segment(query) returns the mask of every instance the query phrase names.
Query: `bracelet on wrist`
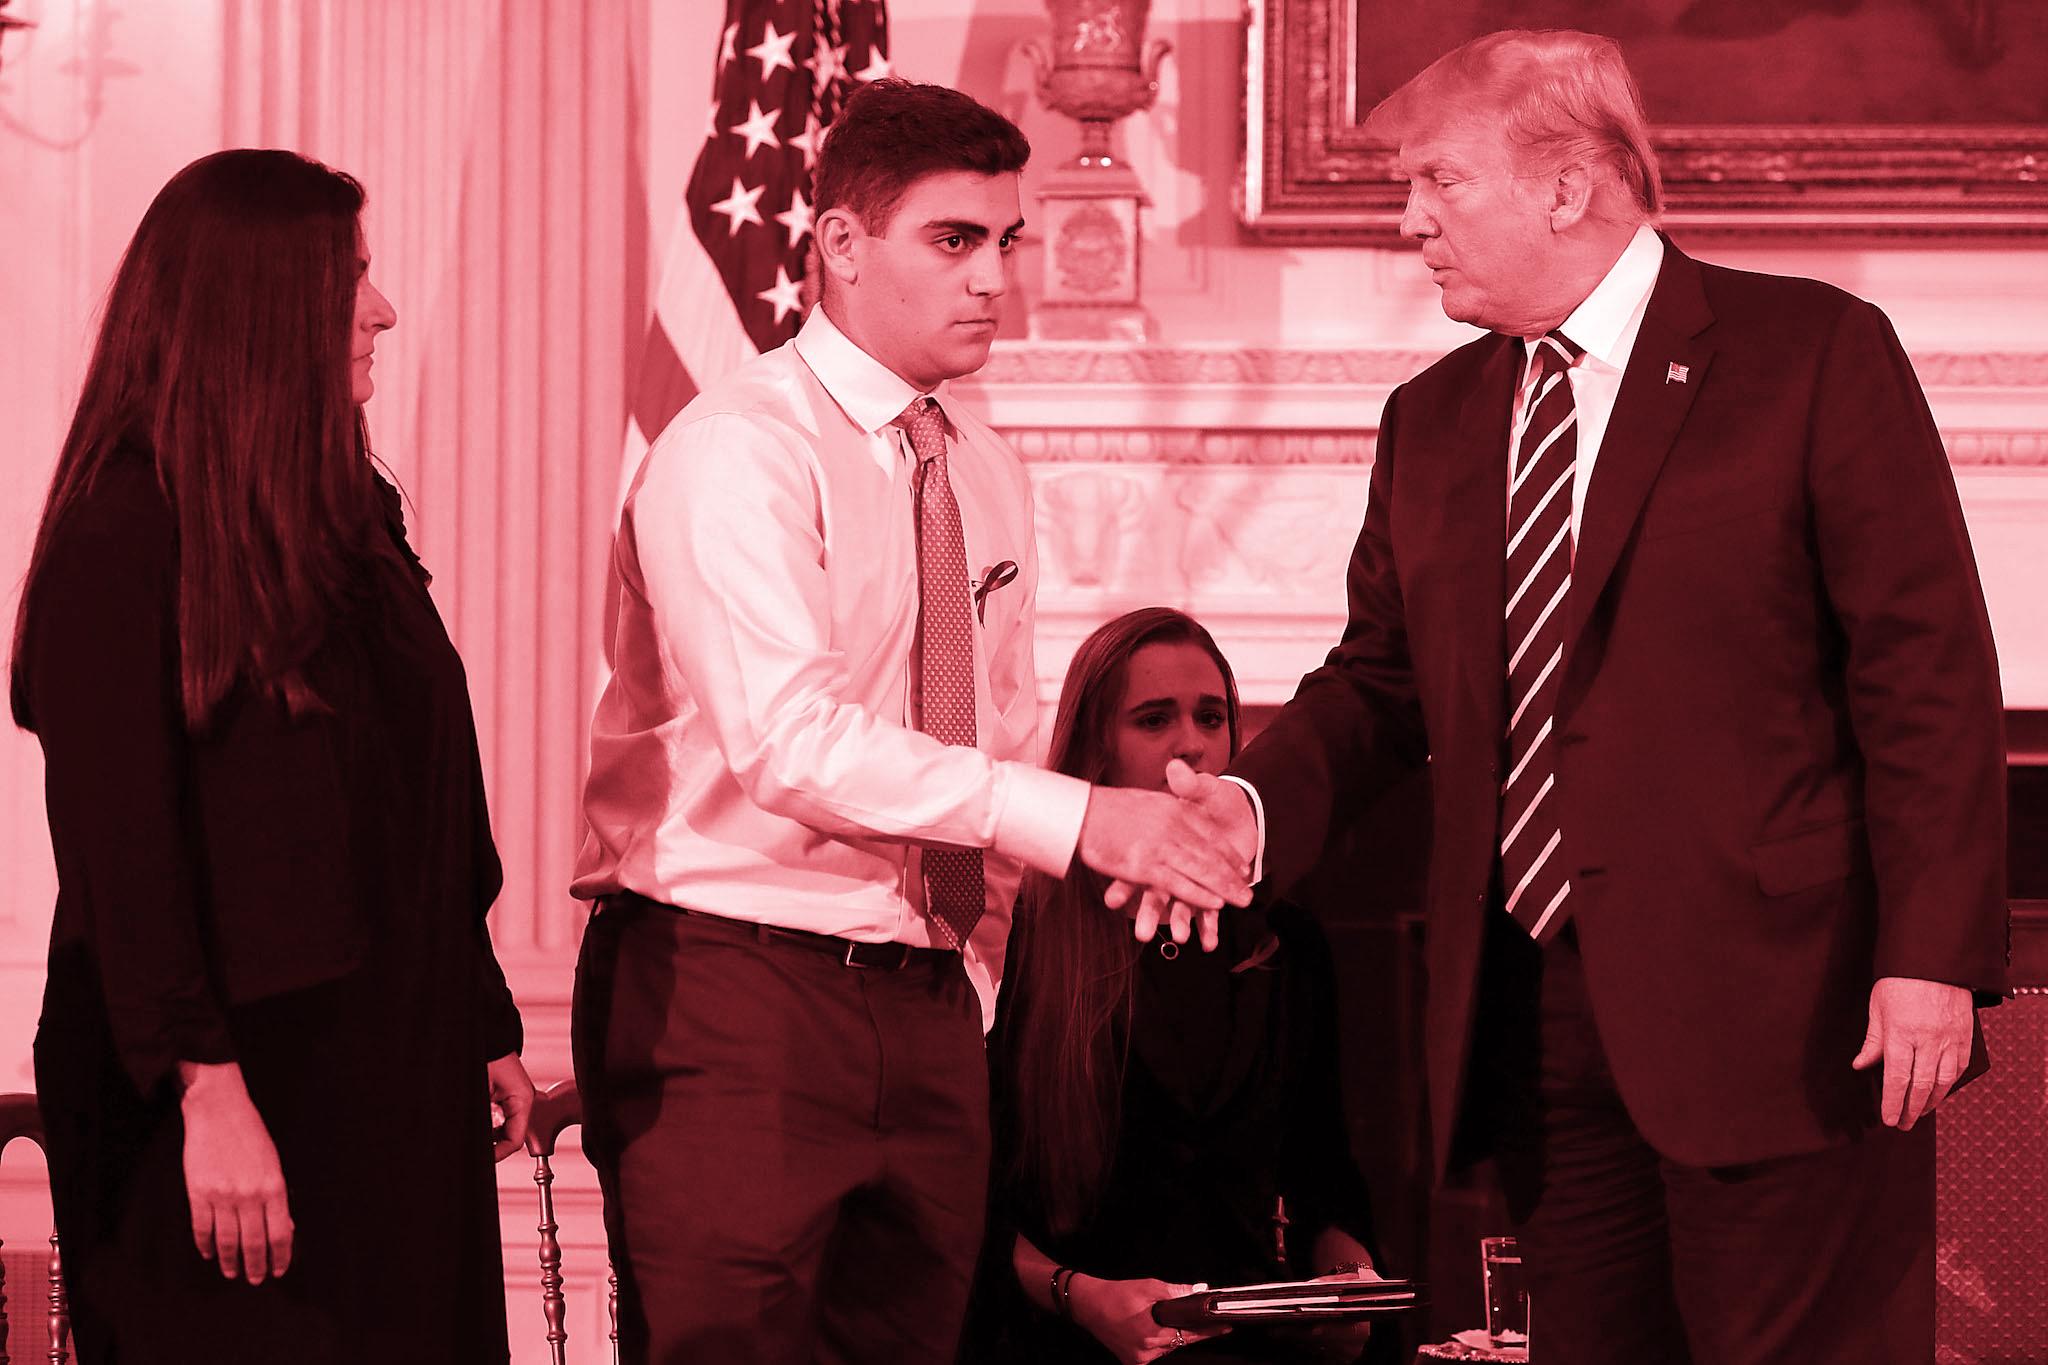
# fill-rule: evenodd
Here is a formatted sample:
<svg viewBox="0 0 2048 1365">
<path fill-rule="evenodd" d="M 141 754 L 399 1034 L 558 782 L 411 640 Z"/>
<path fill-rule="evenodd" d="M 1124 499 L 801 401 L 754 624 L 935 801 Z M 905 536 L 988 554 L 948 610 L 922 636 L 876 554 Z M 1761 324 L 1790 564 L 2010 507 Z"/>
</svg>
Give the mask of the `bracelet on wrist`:
<svg viewBox="0 0 2048 1365">
<path fill-rule="evenodd" d="M 1073 1268 L 1055 1265 L 1050 1280 L 1050 1299 L 1053 1310 L 1062 1317 L 1072 1319 L 1071 1291 L 1071 1282 L 1076 1272 Z"/>
<path fill-rule="evenodd" d="M 1342 1274 L 1350 1274 L 1354 1275 L 1363 1270 L 1368 1271 L 1373 1269 L 1371 1262 L 1355 1260 L 1331 1265 L 1320 1272 L 1320 1277 L 1325 1277 Z"/>
</svg>

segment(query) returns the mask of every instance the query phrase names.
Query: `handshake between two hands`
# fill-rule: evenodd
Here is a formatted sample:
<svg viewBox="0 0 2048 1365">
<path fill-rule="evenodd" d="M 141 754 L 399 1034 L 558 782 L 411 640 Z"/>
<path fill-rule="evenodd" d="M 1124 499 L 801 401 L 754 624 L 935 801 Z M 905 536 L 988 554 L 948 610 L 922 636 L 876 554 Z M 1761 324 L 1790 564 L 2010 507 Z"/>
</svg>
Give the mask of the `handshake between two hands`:
<svg viewBox="0 0 2048 1365">
<path fill-rule="evenodd" d="M 1199 772 L 1177 758 L 1166 765 L 1167 792 L 1099 786 L 1092 788 L 1076 854 L 1084 865 L 1113 880 L 1104 898 L 1109 907 L 1131 913 L 1137 938 L 1149 941 L 1164 921 L 1175 943 L 1185 943 L 1195 930 L 1205 951 L 1213 950 L 1218 942 L 1218 917 L 1223 905 L 1246 906 L 1251 898 L 1249 874 L 1256 848 L 1257 824 L 1249 794 L 1236 784 Z"/>
</svg>

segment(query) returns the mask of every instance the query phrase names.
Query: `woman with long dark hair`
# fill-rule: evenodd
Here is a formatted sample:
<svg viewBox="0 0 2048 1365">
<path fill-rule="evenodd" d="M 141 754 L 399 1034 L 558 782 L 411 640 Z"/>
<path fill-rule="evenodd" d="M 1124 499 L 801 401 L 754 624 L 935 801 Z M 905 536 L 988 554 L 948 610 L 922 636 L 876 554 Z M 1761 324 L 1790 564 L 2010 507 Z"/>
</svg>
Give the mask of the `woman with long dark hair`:
<svg viewBox="0 0 2048 1365">
<path fill-rule="evenodd" d="M 149 208 L 121 264 L 40 525 L 16 623 L 11 690 L 14 718 L 41 739 L 59 888 L 35 1063 L 79 1361 L 504 1361 L 507 1351 L 489 1116 L 493 1100 L 505 1115 L 500 1157 L 520 1140 L 533 1092 L 519 1059 L 521 1026 L 483 925 L 500 883 L 464 675 L 405 539 L 397 494 L 372 465 L 363 416 L 376 338 L 396 317 L 369 279 L 357 181 L 289 151 L 233 150 L 202 158 L 171 179 Z"/>
<path fill-rule="evenodd" d="M 1218 949 L 1133 941 L 1127 920 L 1103 910 L 1103 879 L 1079 867 L 1061 879 L 1029 874 L 1020 895 L 991 1055 L 996 1077 L 996 1237 L 990 1256 L 1010 1272 L 989 1318 L 1008 1321 L 974 1342 L 981 1355 L 1035 1361 L 1147 1361 L 1181 1349 L 1206 1359 L 1271 1360 L 1358 1352 L 1362 1333 L 1311 1341 L 1242 1333 L 1207 1340 L 1152 1323 L 1151 1305 L 1200 1284 L 1241 1284 L 1326 1273 L 1371 1273 L 1369 1200 L 1342 1133 L 1329 951 L 1313 923 L 1294 907 L 1224 912 Z M 1181 611 L 1148 607 L 1105 623 L 1076 650 L 1060 698 L 1048 765 L 1094 783 L 1164 788 L 1170 761 L 1220 773 L 1239 747 L 1239 702 L 1230 666 L 1205 628 Z"/>
</svg>

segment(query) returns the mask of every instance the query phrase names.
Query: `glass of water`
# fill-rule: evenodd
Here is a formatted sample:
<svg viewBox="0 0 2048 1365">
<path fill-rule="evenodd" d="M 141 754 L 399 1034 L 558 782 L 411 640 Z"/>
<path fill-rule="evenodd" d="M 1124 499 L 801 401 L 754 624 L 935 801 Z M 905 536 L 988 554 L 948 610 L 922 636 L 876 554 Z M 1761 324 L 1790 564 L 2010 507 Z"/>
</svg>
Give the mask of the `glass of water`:
<svg viewBox="0 0 2048 1365">
<path fill-rule="evenodd" d="M 1483 1237 L 1480 1242 L 1488 1344 L 1497 1349 L 1527 1349 L 1529 1344 L 1530 1306 L 1520 1250 L 1514 1237 Z"/>
</svg>

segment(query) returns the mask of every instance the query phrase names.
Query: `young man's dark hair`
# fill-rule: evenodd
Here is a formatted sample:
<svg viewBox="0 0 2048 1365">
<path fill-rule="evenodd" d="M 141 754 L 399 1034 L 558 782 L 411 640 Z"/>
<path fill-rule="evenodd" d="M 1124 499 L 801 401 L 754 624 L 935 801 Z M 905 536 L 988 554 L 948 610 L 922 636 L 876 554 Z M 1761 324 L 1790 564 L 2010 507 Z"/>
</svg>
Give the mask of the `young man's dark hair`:
<svg viewBox="0 0 2048 1365">
<path fill-rule="evenodd" d="M 984 175 L 1021 172 L 1030 157 L 1030 144 L 1014 123 L 965 94 L 946 87 L 891 78 L 872 82 L 853 94 L 827 136 L 815 175 L 815 209 L 819 214 L 838 206 L 853 212 L 868 232 L 881 233 L 907 189 L 928 174 L 961 171 Z"/>
</svg>

